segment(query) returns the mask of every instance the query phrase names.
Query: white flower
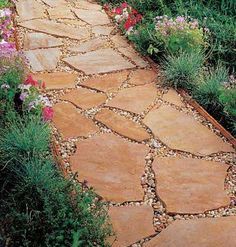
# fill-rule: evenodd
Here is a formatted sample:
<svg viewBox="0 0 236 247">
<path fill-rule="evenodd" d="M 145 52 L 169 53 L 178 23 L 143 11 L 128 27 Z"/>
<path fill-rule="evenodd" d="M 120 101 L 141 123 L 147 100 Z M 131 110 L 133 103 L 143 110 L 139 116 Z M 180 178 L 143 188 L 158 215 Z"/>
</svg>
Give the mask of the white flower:
<svg viewBox="0 0 236 247">
<path fill-rule="evenodd" d="M 31 87 L 31 85 L 30 84 L 26 85 L 25 84 L 21 84 L 17 87 L 22 90 L 27 90 L 28 92 Z"/>
<path fill-rule="evenodd" d="M 1 89 L 9 89 L 11 87 L 7 84 L 2 84 L 1 87 Z"/>
<path fill-rule="evenodd" d="M 115 21 L 118 22 L 121 20 L 122 16 L 120 15 L 116 15 L 115 17 Z"/>
</svg>

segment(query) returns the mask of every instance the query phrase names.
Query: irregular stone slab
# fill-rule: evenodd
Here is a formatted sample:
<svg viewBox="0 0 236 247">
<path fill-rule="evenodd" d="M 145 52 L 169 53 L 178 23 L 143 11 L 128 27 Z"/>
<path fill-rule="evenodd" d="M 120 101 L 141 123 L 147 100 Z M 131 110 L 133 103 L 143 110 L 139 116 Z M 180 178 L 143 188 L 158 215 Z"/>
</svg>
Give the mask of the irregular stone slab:
<svg viewBox="0 0 236 247">
<path fill-rule="evenodd" d="M 56 48 L 50 48 L 48 49 L 40 49 L 25 51 L 24 53 L 29 62 L 29 63 L 31 67 L 34 72 L 44 71 L 48 71 L 53 70 L 55 69 L 59 60 L 61 52 L 60 53 L 60 49 Z"/>
<path fill-rule="evenodd" d="M 42 0 L 44 3 L 51 7 L 58 7 L 59 6 L 69 4 L 64 0 Z"/>
<path fill-rule="evenodd" d="M 95 117 L 97 121 L 101 122 L 109 128 L 118 133 L 124 136 L 137 141 L 141 142 L 150 138 L 149 134 L 147 133 L 145 129 L 138 124 L 124 117 L 119 115 L 112 111 L 107 109 L 102 109 L 102 111 L 98 113 Z"/>
<path fill-rule="evenodd" d="M 95 4 L 96 3 L 91 3 L 87 1 L 81 0 L 77 1 L 76 2 L 76 7 L 80 8 L 80 9 L 95 10 L 102 10 L 102 9 L 101 5 Z"/>
<path fill-rule="evenodd" d="M 130 84 L 137 85 L 141 85 L 148 84 L 154 82 L 157 78 L 157 74 L 156 72 L 152 70 L 147 70 L 141 69 L 133 72 L 129 81 Z"/>
<path fill-rule="evenodd" d="M 230 199 L 224 190 L 224 182 L 229 166 L 223 163 L 190 158 L 164 157 L 155 159 L 153 163 L 153 169 L 156 175 L 156 190 L 158 195 L 165 204 L 167 212 L 171 213 L 190 214 L 202 213 L 206 211 L 215 209 L 229 205 Z"/>
<path fill-rule="evenodd" d="M 105 26 L 96 26 L 92 27 L 92 33 L 95 34 L 96 37 L 101 35 L 106 36 L 110 35 L 110 34 L 114 28 L 113 27 Z"/>
<path fill-rule="evenodd" d="M 60 6 L 50 9 L 47 10 L 49 15 L 51 19 L 57 19 L 61 18 L 62 19 L 75 19 L 75 17 L 73 13 L 72 13 L 70 8 L 66 6 L 60 5 Z"/>
<path fill-rule="evenodd" d="M 132 61 L 138 66 L 141 68 L 147 67 L 148 66 L 148 62 L 147 62 L 140 57 L 135 51 L 133 48 L 129 47 L 120 47 L 122 48 L 118 48 L 118 49 L 123 55 L 127 57 Z"/>
<path fill-rule="evenodd" d="M 155 234 L 153 226 L 153 211 L 152 206 L 142 205 L 140 206 L 129 206 L 115 207 L 111 207 L 108 212 L 113 226 L 113 229 L 116 235 L 116 238 L 114 242 L 110 241 L 113 247 L 129 246 L 134 243 L 144 238 Z"/>
<path fill-rule="evenodd" d="M 30 50 L 42 48 L 57 47 L 62 46 L 63 44 L 61 40 L 46 34 L 40 33 L 26 33 L 24 39 L 24 50 Z"/>
<path fill-rule="evenodd" d="M 80 20 L 76 19 L 58 19 L 57 21 L 61 23 L 70 24 L 68 25 L 73 25 L 77 26 L 82 27 L 87 25 L 88 24 Z"/>
<path fill-rule="evenodd" d="M 69 101 L 79 107 L 85 110 L 88 109 L 98 106 L 102 104 L 106 101 L 107 97 L 103 93 L 99 93 L 93 92 L 87 89 L 83 88 L 79 88 L 79 89 L 72 90 L 72 91 L 62 96 L 61 99 Z"/>
<path fill-rule="evenodd" d="M 15 3 L 17 12 L 19 16 L 19 21 L 23 21 L 35 19 L 39 18 L 43 18 L 45 9 L 44 8 L 41 4 L 34 0 L 22 0 L 20 1 L 16 1 Z"/>
<path fill-rule="evenodd" d="M 183 107 L 184 105 L 185 104 L 182 102 L 181 98 L 178 94 L 174 89 L 169 89 L 169 91 L 165 94 L 163 96 L 163 100 L 176 105 L 180 107 Z"/>
<path fill-rule="evenodd" d="M 26 28 L 36 31 L 44 33 L 53 35 L 59 37 L 67 37 L 73 39 L 81 40 L 86 38 L 89 37 L 89 33 L 87 29 L 84 27 L 78 28 L 66 25 L 66 24 L 56 22 L 44 19 L 45 20 L 35 20 L 27 21 L 17 24 L 19 25 Z"/>
<path fill-rule="evenodd" d="M 217 136 L 211 131 L 206 127 L 198 122 L 191 116 L 177 110 L 171 107 L 172 106 L 163 105 L 157 109 L 150 111 L 144 119 L 144 123 L 152 130 L 156 137 L 160 139 L 164 143 L 172 149 L 175 149 L 192 153 L 199 155 L 209 155 L 213 153 L 217 153 L 222 151 L 227 152 L 232 152 L 235 150 L 227 143 L 223 142 L 221 138 Z"/>
<path fill-rule="evenodd" d="M 99 38 L 94 38 L 96 39 L 93 39 L 89 41 L 83 43 L 77 46 L 73 46 L 68 48 L 69 51 L 72 52 L 80 53 L 81 52 L 87 52 L 97 50 L 104 47 L 106 45 L 106 41 Z"/>
<path fill-rule="evenodd" d="M 150 241 L 143 245 L 146 247 L 175 247 L 179 246 L 184 247 L 236 247 L 236 240 L 235 236 L 236 228 L 236 216 L 226 216 L 228 217 L 213 218 L 209 218 L 189 220 L 181 220 L 176 221 L 170 225 L 158 235 Z"/>
<path fill-rule="evenodd" d="M 105 12 L 101 11 L 94 10 L 88 9 L 89 10 L 81 9 L 75 9 L 74 12 L 78 18 L 93 26 L 100 25 L 105 25 L 110 23 L 110 21 L 108 17 Z"/>
<path fill-rule="evenodd" d="M 129 74 L 129 72 L 127 71 L 121 71 L 123 72 L 114 73 L 98 77 L 92 77 L 86 80 L 83 84 L 84 86 L 95 89 L 105 92 L 109 93 L 115 91 L 121 86 L 124 81 L 126 81 Z"/>
<path fill-rule="evenodd" d="M 62 89 L 71 88 L 75 87 L 75 82 L 77 78 L 77 74 L 75 74 L 64 72 L 56 72 L 52 73 L 41 73 L 35 74 L 33 75 L 34 79 L 39 80 L 46 83 L 46 89 Z"/>
<path fill-rule="evenodd" d="M 157 90 L 155 86 L 153 84 L 149 84 L 149 85 L 138 86 L 121 90 L 113 99 L 108 102 L 107 106 L 118 108 L 138 114 L 142 113 L 143 112 L 153 103 L 155 99 L 157 94 Z"/>
<path fill-rule="evenodd" d="M 134 65 L 127 61 L 120 55 L 112 49 L 110 48 L 106 48 L 108 49 L 103 49 L 86 53 L 81 55 L 73 56 L 63 59 L 63 61 L 67 63 L 67 64 L 75 69 L 82 71 L 86 74 L 88 75 L 101 73 L 105 73 L 119 70 L 128 69 L 135 67 Z M 116 61 L 115 63 L 113 62 Z"/>
<path fill-rule="evenodd" d="M 84 180 L 88 181 L 88 186 L 94 187 L 96 192 L 106 200 L 115 202 L 134 201 L 142 200 L 144 194 L 141 185 L 141 177 L 144 171 L 145 157 L 148 152 L 148 147 L 144 145 L 129 142 L 113 134 L 109 133 L 110 134 L 102 134 L 80 142 L 77 145 L 77 150 L 70 160 L 71 168 L 73 172 L 78 172 L 80 182 Z"/>
<path fill-rule="evenodd" d="M 95 134 L 98 130 L 97 126 L 89 119 L 80 114 L 76 109 L 71 103 L 57 103 L 57 104 L 53 106 L 54 113 L 53 122 L 60 133 L 63 137 L 64 138 L 87 137 L 91 134 Z"/>
<path fill-rule="evenodd" d="M 119 34 L 118 34 L 116 35 L 115 35 L 111 37 L 111 41 L 113 42 L 116 47 L 129 47 L 129 44 L 126 38 L 125 38 Z"/>
</svg>

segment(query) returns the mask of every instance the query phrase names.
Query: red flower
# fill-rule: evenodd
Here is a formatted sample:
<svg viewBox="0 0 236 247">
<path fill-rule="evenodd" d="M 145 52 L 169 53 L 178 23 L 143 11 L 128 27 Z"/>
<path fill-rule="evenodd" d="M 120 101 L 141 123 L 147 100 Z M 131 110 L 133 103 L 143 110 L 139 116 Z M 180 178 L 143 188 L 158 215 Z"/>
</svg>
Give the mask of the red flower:
<svg viewBox="0 0 236 247">
<path fill-rule="evenodd" d="M 133 25 L 131 18 L 130 17 L 125 21 L 124 26 L 125 30 L 129 30 Z"/>
<path fill-rule="evenodd" d="M 41 82 L 43 83 L 41 85 L 42 89 L 46 89 L 46 85 L 45 82 Z"/>
<path fill-rule="evenodd" d="M 125 2 L 121 4 L 121 8 L 123 9 L 128 7 L 129 5 Z"/>
<path fill-rule="evenodd" d="M 44 121 L 48 121 L 52 120 L 54 113 L 52 108 L 47 106 L 43 108 L 42 112 L 42 116 Z"/>
<path fill-rule="evenodd" d="M 32 76 L 33 75 L 28 75 L 28 76 L 24 83 L 26 85 L 31 85 L 35 87 L 39 86 L 39 85 L 38 81 L 34 80 Z"/>
<path fill-rule="evenodd" d="M 119 8 L 116 8 L 115 11 L 116 14 L 121 15 L 122 14 L 122 10 L 119 6 Z"/>
</svg>

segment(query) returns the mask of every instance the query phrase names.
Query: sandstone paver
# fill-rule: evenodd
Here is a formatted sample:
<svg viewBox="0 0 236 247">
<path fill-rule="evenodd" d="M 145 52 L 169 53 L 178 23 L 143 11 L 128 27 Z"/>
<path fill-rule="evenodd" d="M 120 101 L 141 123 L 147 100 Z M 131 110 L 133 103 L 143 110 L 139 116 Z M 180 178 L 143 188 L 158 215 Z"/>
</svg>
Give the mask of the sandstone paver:
<svg viewBox="0 0 236 247">
<path fill-rule="evenodd" d="M 167 93 L 163 95 L 163 100 L 173 104 L 177 106 L 182 107 L 185 105 L 182 101 L 181 98 L 177 92 L 173 89 L 169 89 Z"/>
<path fill-rule="evenodd" d="M 87 23 L 82 21 L 83 20 L 75 19 L 57 19 L 57 22 L 71 25 L 79 27 L 83 27 L 87 25 Z"/>
<path fill-rule="evenodd" d="M 110 242 L 113 247 L 129 246 L 134 243 L 144 238 L 155 234 L 152 223 L 153 219 L 153 210 L 151 206 L 144 205 L 140 206 L 135 206 L 113 207 L 109 208 L 109 214 L 114 230 L 116 234 L 116 239 Z"/>
<path fill-rule="evenodd" d="M 101 134 L 86 140 L 81 141 L 77 143 L 77 150 L 70 160 L 71 168 L 73 172 L 78 172 L 80 182 L 84 180 L 88 181 L 88 185 L 94 187 L 97 193 L 107 200 L 116 202 L 133 201 L 143 200 L 143 191 L 141 185 L 141 179 L 145 162 L 145 157 L 148 152 L 147 146 L 129 142 L 111 133 L 109 134 Z"/>
<path fill-rule="evenodd" d="M 101 36 L 106 36 L 110 35 L 110 34 L 114 28 L 109 26 L 93 26 L 92 28 L 92 32 L 96 37 Z"/>
<path fill-rule="evenodd" d="M 111 41 L 114 43 L 115 47 L 120 47 L 118 48 L 123 47 L 129 47 L 129 44 L 126 38 L 123 37 L 119 34 L 117 34 L 111 37 Z"/>
<path fill-rule="evenodd" d="M 230 199 L 224 190 L 224 182 L 229 166 L 225 164 L 216 162 L 190 158 L 164 157 L 157 157 L 153 163 L 153 169 L 156 175 L 156 190 L 158 195 L 165 204 L 166 206 L 167 212 L 171 213 L 190 214 L 202 213 L 206 211 L 226 206 L 230 204 Z"/>
<path fill-rule="evenodd" d="M 65 62 L 72 67 L 78 70 L 83 72 L 88 75 L 94 74 L 105 73 L 121 70 L 134 68 L 135 66 L 125 59 L 111 48 L 105 48 L 107 49 L 102 49 L 75 56 L 73 56 L 63 59 L 64 63 Z"/>
<path fill-rule="evenodd" d="M 199 155 L 208 155 L 213 153 L 217 153 L 222 151 L 227 152 L 232 152 L 235 150 L 227 143 L 223 142 L 221 138 L 216 135 L 210 130 L 206 127 L 198 122 L 191 116 L 177 110 L 171 107 L 172 106 L 163 105 L 157 109 L 150 111 L 144 119 L 144 123 L 152 130 L 156 137 L 160 139 L 164 143 L 171 148 L 184 151 L 193 153 Z"/>
<path fill-rule="evenodd" d="M 55 69 L 59 60 L 61 54 L 60 49 L 56 48 L 51 48 L 47 49 L 38 49 L 26 51 L 24 53 L 29 62 L 29 63 L 31 67 L 34 72 L 44 71 L 48 71 L 53 70 Z M 50 55 L 50 56 L 48 55 L 49 53 Z"/>
<path fill-rule="evenodd" d="M 229 217 L 213 218 L 198 219 L 190 220 L 186 220 L 176 221 L 169 226 L 158 235 L 144 245 L 146 247 L 181 247 L 236 247 L 236 240 L 235 236 L 236 228 L 236 216 L 227 216 Z"/>
<path fill-rule="evenodd" d="M 80 89 L 75 89 L 68 93 L 62 96 L 61 99 L 69 101 L 79 107 L 85 110 L 88 109 L 98 106 L 104 103 L 105 102 L 107 98 L 105 94 L 93 92 L 87 89 L 83 88 L 78 88 Z"/>
<path fill-rule="evenodd" d="M 52 8 L 47 10 L 50 17 L 50 19 L 75 19 L 75 15 L 74 15 L 69 7 L 61 5 L 57 6 L 59 7 Z"/>
<path fill-rule="evenodd" d="M 67 1 L 63 0 L 42 0 L 44 3 L 51 7 L 57 7 L 62 5 L 66 5 L 69 3 Z"/>
<path fill-rule="evenodd" d="M 121 116 L 114 112 L 108 109 L 103 109 L 102 111 L 98 113 L 95 117 L 96 120 L 103 123 L 105 125 L 110 128 L 114 131 L 124 136 L 137 141 L 141 142 L 150 138 L 150 137 L 146 130 L 138 124 L 122 116 Z"/>
<path fill-rule="evenodd" d="M 55 72 L 53 73 L 38 73 L 33 75 L 34 79 L 39 80 L 46 83 L 46 89 L 62 89 L 71 88 L 75 87 L 75 82 L 77 78 L 77 74 L 74 74 L 66 72 Z"/>
<path fill-rule="evenodd" d="M 87 1 L 81 0 L 77 1 L 76 2 L 76 7 L 80 8 L 78 9 L 94 10 L 102 10 L 102 9 L 101 5 L 95 3 L 91 3 Z"/>
<path fill-rule="evenodd" d="M 108 102 L 107 106 L 118 108 L 138 114 L 139 114 L 145 111 L 155 100 L 157 95 L 157 91 L 156 87 L 152 84 L 147 84 L 149 85 L 136 86 L 131 88 L 123 89 L 112 99 Z"/>
<path fill-rule="evenodd" d="M 24 38 L 24 49 L 26 50 L 30 50 L 42 48 L 58 47 L 63 45 L 63 42 L 59 39 L 49 35 L 42 33 L 38 33 L 34 32 L 36 33 L 26 33 L 25 37 Z"/>
<path fill-rule="evenodd" d="M 157 78 L 157 73 L 155 71 L 151 70 L 140 69 L 133 72 L 129 81 L 130 84 L 135 85 L 141 85 L 148 84 L 154 82 Z"/>
<path fill-rule="evenodd" d="M 112 73 L 110 74 L 97 77 L 93 77 L 88 79 L 83 82 L 83 85 L 90 88 L 97 89 L 97 90 L 109 93 L 115 91 L 121 86 L 124 81 L 126 81 L 129 74 L 129 72 L 127 71 L 121 71 L 123 72 Z"/>
<path fill-rule="evenodd" d="M 87 29 L 83 27 L 78 28 L 61 23 L 58 23 L 54 21 L 50 20 L 42 19 L 44 20 L 39 19 L 35 20 L 25 21 L 18 24 L 18 25 L 35 31 L 40 32 L 59 37 L 67 37 L 72 39 L 81 40 L 85 39 L 89 37 L 89 33 Z"/>
<path fill-rule="evenodd" d="M 65 139 L 69 138 L 82 137 L 87 137 L 91 134 L 97 133 L 98 129 L 94 123 L 89 119 L 85 117 L 77 111 L 75 107 L 70 103 L 57 103 L 57 104 L 53 106 L 54 113 L 53 122 L 60 133 Z"/>
</svg>

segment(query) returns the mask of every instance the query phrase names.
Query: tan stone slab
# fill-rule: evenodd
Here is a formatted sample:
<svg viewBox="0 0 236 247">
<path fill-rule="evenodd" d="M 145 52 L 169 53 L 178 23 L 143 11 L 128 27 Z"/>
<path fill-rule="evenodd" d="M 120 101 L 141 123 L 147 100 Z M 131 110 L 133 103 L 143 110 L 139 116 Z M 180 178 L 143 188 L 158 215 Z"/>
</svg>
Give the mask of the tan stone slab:
<svg viewBox="0 0 236 247">
<path fill-rule="evenodd" d="M 181 98 L 177 92 L 173 89 L 169 89 L 169 91 L 165 94 L 163 96 L 163 100 L 176 105 L 180 107 L 182 107 L 186 105 L 182 102 Z"/>
<path fill-rule="evenodd" d="M 17 12 L 19 16 L 19 20 L 17 21 L 23 21 L 35 19 L 44 17 L 44 13 L 45 9 L 43 5 L 38 2 L 34 0 L 22 0 L 20 1 L 16 1 L 15 3 Z"/>
<path fill-rule="evenodd" d="M 163 158 L 159 157 L 154 160 L 152 167 L 156 175 L 156 190 L 158 195 L 165 204 L 167 212 L 171 213 L 190 214 L 203 213 L 206 211 L 215 209 L 226 206 L 230 204 L 230 199 L 224 190 L 224 183 L 229 166 L 223 163 L 190 158 L 167 157 Z"/>
<path fill-rule="evenodd" d="M 66 5 L 69 3 L 67 1 L 63 0 L 42 0 L 44 3 L 51 7 L 57 7 L 62 5 Z"/>
<path fill-rule="evenodd" d="M 126 38 L 125 38 L 119 34 L 118 34 L 116 35 L 115 35 L 111 37 L 111 41 L 113 42 L 116 47 L 128 47 L 130 46 Z"/>
<path fill-rule="evenodd" d="M 106 41 L 99 38 L 95 38 L 95 39 L 90 40 L 83 43 L 79 45 L 70 47 L 68 49 L 69 51 L 79 53 L 92 51 L 97 50 L 104 47 L 107 43 Z"/>
<path fill-rule="evenodd" d="M 26 33 L 24 39 L 24 50 L 30 50 L 42 48 L 57 47 L 62 46 L 63 44 L 61 40 L 52 36 L 42 33 Z"/>
<path fill-rule="evenodd" d="M 199 219 L 189 220 L 181 220 L 176 221 L 170 225 L 158 235 L 150 241 L 143 245 L 146 247 L 236 247 L 236 239 L 235 235 L 236 229 L 236 216 L 226 216 L 228 217 L 212 218 Z"/>
<path fill-rule="evenodd" d="M 87 25 L 88 24 L 78 19 L 58 19 L 56 20 L 60 23 L 63 23 L 76 26 L 81 27 L 83 27 Z"/>
<path fill-rule="evenodd" d="M 186 114 L 175 109 L 170 106 L 163 105 L 157 109 L 150 111 L 144 119 L 144 123 L 152 130 L 156 137 L 160 139 L 164 143 L 171 148 L 188 152 L 193 153 L 199 155 L 208 155 L 213 153 L 217 153 L 222 151 L 227 152 L 232 152 L 235 150 L 227 143 L 223 142 L 221 138 L 214 134 L 213 132 L 203 125 L 195 120 L 192 116 Z"/>
<path fill-rule="evenodd" d="M 92 33 L 95 34 L 96 38 L 98 36 L 106 36 L 110 35 L 110 34 L 114 28 L 109 26 L 93 26 L 92 29 Z"/>
<path fill-rule="evenodd" d="M 87 137 L 91 134 L 97 133 L 98 129 L 94 123 L 89 119 L 80 114 L 74 106 L 70 103 L 57 103 L 57 104 L 53 106 L 54 113 L 53 122 L 60 133 L 65 139 L 70 138 L 83 137 Z"/>
<path fill-rule="evenodd" d="M 47 49 L 40 49 L 25 51 L 24 53 L 31 67 L 34 72 L 47 71 L 54 70 L 57 66 L 57 62 L 58 64 L 59 60 L 61 54 L 60 49 L 56 48 L 49 48 Z"/>
<path fill-rule="evenodd" d="M 81 40 L 86 38 L 89 37 L 89 33 L 87 29 L 84 27 L 77 28 L 75 27 L 69 26 L 65 24 L 61 23 L 57 23 L 57 22 L 44 19 L 45 20 L 35 20 L 27 21 L 17 24 L 20 26 L 36 31 L 48 34 L 59 37 L 67 37 L 73 39 Z"/>
<path fill-rule="evenodd" d="M 75 154 L 71 156 L 70 161 L 72 172 L 78 172 L 79 181 L 88 180 L 88 186 L 94 187 L 95 191 L 106 200 L 115 202 L 134 201 L 142 200 L 144 194 L 141 185 L 141 177 L 144 171 L 145 157 L 148 152 L 148 147 L 144 145 L 129 142 L 113 134 L 109 133 L 105 134 L 101 134 L 86 140 L 81 141 L 77 143 L 77 150 Z"/>
<path fill-rule="evenodd" d="M 129 74 L 129 72 L 127 71 L 121 71 L 123 72 L 119 72 L 106 75 L 97 77 L 92 77 L 86 80 L 83 84 L 84 86 L 95 89 L 105 92 L 109 93 L 115 91 L 121 86 L 124 81 L 126 81 Z"/>
<path fill-rule="evenodd" d="M 46 83 L 46 89 L 62 89 L 71 88 L 75 87 L 75 82 L 77 78 L 77 74 L 75 74 L 64 72 L 56 72 L 52 73 L 38 73 L 33 75 L 34 79 L 39 80 Z"/>
<path fill-rule="evenodd" d="M 80 8 L 80 9 L 95 10 L 102 10 L 102 6 L 95 3 L 91 3 L 87 1 L 81 0 L 77 1 L 76 2 L 76 7 Z"/>
<path fill-rule="evenodd" d="M 112 99 L 108 102 L 107 106 L 113 107 L 129 111 L 134 113 L 139 114 L 143 112 L 154 102 L 157 95 L 157 90 L 154 84 L 147 84 L 149 85 L 136 86 L 131 88 L 123 89 Z"/>
<path fill-rule="evenodd" d="M 107 98 L 105 94 L 93 92 L 87 89 L 83 88 L 78 88 L 80 89 L 75 89 L 70 92 L 66 94 L 61 97 L 62 100 L 66 100 L 85 110 L 88 109 L 99 106 L 105 102 Z"/>
<path fill-rule="evenodd" d="M 74 12 L 78 18 L 93 26 L 100 25 L 106 25 L 110 23 L 110 21 L 108 17 L 105 12 L 101 11 L 94 10 L 88 9 L 90 10 L 82 9 L 74 9 Z"/>
<path fill-rule="evenodd" d="M 102 109 L 102 111 L 98 113 L 95 117 L 97 121 L 101 122 L 109 128 L 123 136 L 127 137 L 136 141 L 141 142 L 150 138 L 150 137 L 146 130 L 137 123 L 133 122 L 133 121 L 126 118 L 117 114 L 114 112 L 108 109 Z"/>
<path fill-rule="evenodd" d="M 50 17 L 50 19 L 75 19 L 75 16 L 72 12 L 70 8 L 66 6 L 60 5 L 60 6 L 53 8 L 47 10 Z"/>
<path fill-rule="evenodd" d="M 130 84 L 135 85 L 141 85 L 148 84 L 154 82 L 157 78 L 157 73 L 155 71 L 151 70 L 140 69 L 133 72 L 129 81 Z"/>
<path fill-rule="evenodd" d="M 106 48 L 108 49 L 103 49 L 86 53 L 81 55 L 73 56 L 63 59 L 63 61 L 73 68 L 83 72 L 88 75 L 94 74 L 111 72 L 120 70 L 129 69 L 135 67 L 134 65 L 127 61 L 120 55 L 112 49 L 110 48 Z"/>
<path fill-rule="evenodd" d="M 133 48 L 129 47 L 121 47 L 117 49 L 123 54 L 123 55 L 127 57 L 132 61 L 138 66 L 141 68 L 147 67 L 149 65 L 148 62 L 147 62 L 139 56 Z"/>
<path fill-rule="evenodd" d="M 153 210 L 151 206 L 145 205 L 139 206 L 131 206 L 115 207 L 111 207 L 108 212 L 113 226 L 113 229 L 116 235 L 116 239 L 113 244 L 111 240 L 112 247 L 130 246 L 132 244 L 144 238 L 155 234 L 153 226 Z"/>
</svg>

